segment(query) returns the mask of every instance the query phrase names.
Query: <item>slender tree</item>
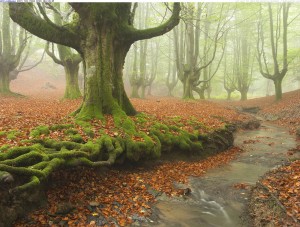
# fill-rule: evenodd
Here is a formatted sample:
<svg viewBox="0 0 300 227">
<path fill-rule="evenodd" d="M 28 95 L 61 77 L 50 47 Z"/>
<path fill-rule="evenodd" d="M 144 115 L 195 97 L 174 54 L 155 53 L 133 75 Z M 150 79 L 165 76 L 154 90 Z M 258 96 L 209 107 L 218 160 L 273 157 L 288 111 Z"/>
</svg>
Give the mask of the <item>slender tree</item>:
<svg viewBox="0 0 300 227">
<path fill-rule="evenodd" d="M 174 28 L 179 22 L 180 3 L 174 3 L 173 12 L 169 19 L 162 24 L 156 27 L 142 30 L 134 28 L 133 23 L 135 14 L 131 3 L 69 3 L 76 13 L 72 22 L 61 26 L 53 23 L 42 9 L 39 9 L 44 17 L 42 18 L 37 14 L 32 3 L 16 4 L 11 3 L 10 6 L 10 15 L 12 19 L 33 34 L 43 39 L 59 44 L 71 47 L 78 51 L 81 55 L 84 61 L 85 69 L 85 82 L 83 103 L 79 109 L 77 117 L 85 119 L 89 119 L 95 117 L 102 118 L 103 114 L 117 114 L 123 111 L 127 114 L 135 114 L 136 112 L 125 93 L 122 76 L 123 67 L 126 55 L 130 47 L 135 41 L 147 39 L 164 34 Z"/>
<path fill-rule="evenodd" d="M 23 29 L 17 29 L 16 25 L 12 25 L 9 15 L 8 8 L 8 4 L 4 3 L 2 7 L 2 26 L 0 32 L 0 93 L 11 95 L 15 95 L 11 91 L 9 86 L 11 79 L 15 78 L 13 71 L 17 72 L 16 71 L 20 62 L 22 54 L 26 46 L 27 40 L 27 35 Z M 18 45 L 15 39 L 18 36 Z M 19 30 L 18 35 L 17 34 Z"/>
<path fill-rule="evenodd" d="M 79 97 L 81 97 L 78 80 L 79 64 L 81 63 L 82 59 L 79 53 L 74 53 L 71 48 L 66 46 L 60 45 L 58 43 L 57 47 L 59 55 L 59 57 L 56 57 L 53 45 L 51 51 L 49 48 L 49 42 L 46 49 L 48 55 L 52 58 L 55 63 L 60 65 L 63 66 L 65 72 L 66 86 L 64 96 L 65 99 L 75 99 Z M 61 14 L 61 10 L 60 3 L 54 3 L 51 7 L 54 13 L 54 21 L 58 26 L 62 26 L 64 24 L 63 17 Z"/>
<path fill-rule="evenodd" d="M 168 89 L 168 96 L 173 96 L 173 91 L 178 82 L 177 70 L 176 66 L 176 62 L 174 62 L 173 57 L 176 54 L 174 53 L 176 52 L 172 51 L 171 40 L 169 37 L 169 42 L 168 65 L 168 69 L 166 81 L 166 85 Z M 172 54 L 173 52 L 173 56 Z"/>
<path fill-rule="evenodd" d="M 266 31 L 265 26 L 263 22 L 262 11 L 262 5 L 261 8 L 260 18 L 257 24 L 257 30 L 258 34 L 257 43 L 257 52 L 258 54 L 257 59 L 259 64 L 260 72 L 262 76 L 273 81 L 275 88 L 275 97 L 277 101 L 282 99 L 282 81 L 286 74 L 288 70 L 288 52 L 287 33 L 289 24 L 288 20 L 289 10 L 291 3 L 284 2 L 282 3 L 274 4 L 268 3 L 269 30 L 268 34 L 269 36 L 271 53 L 269 54 L 266 53 L 268 49 L 266 44 L 265 31 Z M 274 16 L 273 14 L 273 8 L 278 8 Z M 282 55 L 278 54 L 282 50 Z M 275 16 L 275 22 L 273 21 Z"/>
<path fill-rule="evenodd" d="M 250 85 L 252 81 L 253 70 L 254 62 L 254 51 L 252 51 L 251 39 L 250 35 L 251 33 L 247 26 L 240 26 L 236 28 L 234 42 L 234 58 L 233 73 L 236 79 L 235 82 L 235 89 L 239 91 L 241 95 L 241 101 L 247 100 L 247 96 Z"/>
<path fill-rule="evenodd" d="M 152 46 L 151 49 L 150 54 L 151 52 L 151 64 L 150 73 L 147 74 L 145 79 L 145 83 L 144 85 L 145 87 L 149 87 L 147 95 L 150 96 L 152 95 L 151 90 L 152 92 L 152 85 L 157 76 L 157 72 L 159 55 L 159 51 L 160 47 L 159 42 L 157 39 L 154 43 L 152 41 L 151 46 Z M 154 48 L 153 46 L 154 44 Z"/>
<path fill-rule="evenodd" d="M 140 98 L 139 93 L 138 94 L 139 89 L 142 84 L 142 77 L 138 74 L 137 59 L 137 45 L 134 45 L 133 56 L 134 54 L 133 60 L 132 71 L 130 75 L 130 82 L 132 90 L 131 93 L 131 98 Z"/>
<path fill-rule="evenodd" d="M 176 56 L 176 64 L 178 72 L 178 76 L 183 85 L 183 99 L 194 99 L 193 91 L 197 92 L 201 98 L 204 98 L 204 92 L 209 81 L 210 81 L 217 71 L 223 56 L 224 50 L 221 51 L 221 56 L 219 57 L 216 70 L 212 70 L 210 78 L 205 70 L 208 66 L 212 64 L 216 58 L 217 54 L 217 50 L 220 46 L 220 42 L 226 31 L 226 25 L 230 19 L 228 18 L 223 18 L 223 3 L 220 8 L 219 20 L 215 20 L 214 26 L 215 26 L 212 37 L 207 37 L 206 41 L 211 40 L 203 50 L 204 54 L 200 56 L 200 51 L 201 43 L 200 37 L 208 33 L 200 29 L 202 20 L 207 25 L 209 11 L 211 4 L 207 4 L 197 3 L 197 7 L 195 7 L 194 3 L 187 3 L 185 7 L 186 15 L 188 15 L 184 18 L 186 43 L 183 48 L 180 40 L 184 37 L 178 33 L 175 29 L 174 36 Z M 205 11 L 206 15 L 203 15 L 203 11 Z M 223 49 L 225 44 L 223 41 Z M 186 52 L 183 55 L 182 51 Z M 205 83 L 203 87 L 200 86 Z M 208 31 L 210 26 L 207 27 Z"/>
</svg>

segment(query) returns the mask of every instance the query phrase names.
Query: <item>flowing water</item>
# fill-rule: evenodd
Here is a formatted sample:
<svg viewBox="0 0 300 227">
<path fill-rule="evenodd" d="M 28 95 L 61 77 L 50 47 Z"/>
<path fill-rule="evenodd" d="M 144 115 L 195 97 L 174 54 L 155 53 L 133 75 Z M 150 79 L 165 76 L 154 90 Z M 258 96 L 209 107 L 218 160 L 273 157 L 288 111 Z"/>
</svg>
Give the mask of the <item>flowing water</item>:
<svg viewBox="0 0 300 227">
<path fill-rule="evenodd" d="M 195 227 L 199 226 L 210 227 L 225 227 L 248 226 L 247 219 L 244 210 L 247 203 L 250 186 L 245 189 L 237 189 L 232 186 L 236 184 L 243 183 L 246 185 L 254 185 L 257 180 L 269 170 L 279 165 L 285 161 L 287 157 L 286 153 L 291 148 L 296 146 L 295 138 L 289 134 L 286 129 L 273 125 L 264 122 L 259 129 L 250 131 L 240 131 L 235 136 L 235 145 L 243 148 L 246 152 L 242 153 L 237 159 L 226 165 L 210 170 L 202 177 L 199 178 L 191 177 L 189 185 L 184 187 L 190 187 L 192 191 L 191 195 L 184 198 L 169 198 L 165 196 L 158 197 L 158 202 L 156 206 L 157 220 L 152 225 L 158 226 L 175 227 Z"/>
</svg>

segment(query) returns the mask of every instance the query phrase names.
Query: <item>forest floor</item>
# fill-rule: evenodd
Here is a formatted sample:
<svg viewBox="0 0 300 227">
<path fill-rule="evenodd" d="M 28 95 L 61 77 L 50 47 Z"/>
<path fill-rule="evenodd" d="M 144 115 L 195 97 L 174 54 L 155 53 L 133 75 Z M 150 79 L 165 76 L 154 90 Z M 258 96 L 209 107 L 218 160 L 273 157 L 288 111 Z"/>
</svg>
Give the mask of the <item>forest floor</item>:
<svg viewBox="0 0 300 227">
<path fill-rule="evenodd" d="M 150 187 L 171 196 L 181 196 L 186 192 L 174 187 L 173 182 L 186 183 L 189 176 L 202 176 L 207 170 L 227 163 L 236 157 L 241 152 L 240 148 L 235 147 L 227 151 L 206 159 L 192 162 L 186 161 L 160 162 L 151 167 L 145 166 L 137 166 L 122 168 L 117 167 L 95 171 L 88 168 L 81 168 L 74 170 L 57 172 L 52 175 L 51 179 L 53 183 L 47 191 L 48 205 L 29 214 L 27 218 L 16 222 L 14 226 L 39 226 L 46 225 L 57 226 L 61 225 L 78 226 L 85 226 L 89 222 L 91 227 L 98 224 L 110 226 L 115 225 L 123 226 L 151 215 L 151 206 L 156 198 L 146 189 Z M 153 97 L 146 100 L 132 99 L 132 103 L 138 111 L 147 113 L 154 116 L 153 120 L 171 124 L 174 116 L 179 116 L 184 129 L 188 131 L 192 129 L 191 119 L 202 123 L 204 133 L 223 127 L 226 122 L 247 121 L 254 117 L 245 114 L 235 108 L 245 106 L 251 107 L 256 106 L 260 108 L 259 114 L 274 122 L 289 128 L 291 133 L 295 133 L 300 122 L 299 107 L 296 103 L 300 103 L 300 91 L 285 94 L 282 102 L 277 103 L 273 102 L 274 97 L 250 100 L 246 102 L 226 102 L 218 103 L 206 101 L 184 101 L 174 98 L 161 98 Z M 39 125 L 48 125 L 71 122 L 73 118 L 66 116 L 79 106 L 81 100 L 61 101 L 54 95 L 47 98 L 37 97 L 19 98 L 1 97 L 0 108 L 0 131 L 10 131 L 12 136 L 0 136 L 0 147 L 4 145 L 14 146 L 23 145 L 22 140 L 28 138 L 30 130 Z M 299 161 L 295 161 L 270 173 L 262 182 L 278 199 L 285 208 L 288 215 L 300 219 L 299 193 L 300 189 L 299 181 L 300 173 Z M 107 117 L 107 123 L 104 129 L 107 134 L 115 135 L 114 126 L 109 123 L 113 121 Z M 49 136 L 53 138 L 63 138 L 63 133 L 54 131 Z M 94 121 L 97 129 L 104 127 L 100 122 Z M 300 147 L 296 147 L 291 153 L 299 151 Z M 141 130 L 147 130 L 146 126 L 141 126 Z M 97 223 L 95 217 L 102 221 Z M 264 194 L 257 195 L 263 198 Z M 280 175 L 288 177 L 276 177 Z"/>
</svg>

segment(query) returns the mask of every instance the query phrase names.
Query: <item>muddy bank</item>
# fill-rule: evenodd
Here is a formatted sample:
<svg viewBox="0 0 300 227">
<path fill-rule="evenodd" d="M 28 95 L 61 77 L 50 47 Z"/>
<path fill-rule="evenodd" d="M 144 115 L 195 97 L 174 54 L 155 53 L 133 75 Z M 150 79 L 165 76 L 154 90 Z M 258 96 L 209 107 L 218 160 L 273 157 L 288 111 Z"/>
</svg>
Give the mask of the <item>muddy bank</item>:
<svg viewBox="0 0 300 227">
<path fill-rule="evenodd" d="M 208 171 L 204 177 L 198 178 L 191 177 L 189 184 L 179 187 L 189 187 L 192 191 L 191 195 L 180 198 L 169 198 L 165 196 L 161 196 L 157 198 L 159 200 L 156 206 L 157 211 L 152 220 L 147 224 L 158 226 L 226 226 L 252 226 L 251 218 L 246 210 L 250 194 L 250 188 L 255 185 L 256 181 L 269 170 L 278 166 L 286 162 L 287 158 L 287 151 L 296 146 L 294 137 L 290 135 L 286 129 L 266 123 L 263 123 L 261 128 L 256 130 L 239 132 L 235 136 L 235 145 L 242 147 L 245 151 L 235 160 L 228 165 Z"/>
</svg>

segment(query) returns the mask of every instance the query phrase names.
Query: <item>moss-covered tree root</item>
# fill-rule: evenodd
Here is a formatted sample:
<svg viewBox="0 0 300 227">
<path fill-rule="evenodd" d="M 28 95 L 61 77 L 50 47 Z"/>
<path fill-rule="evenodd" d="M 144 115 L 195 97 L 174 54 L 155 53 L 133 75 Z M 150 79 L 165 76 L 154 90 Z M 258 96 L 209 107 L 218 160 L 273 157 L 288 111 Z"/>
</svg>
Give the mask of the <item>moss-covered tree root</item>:
<svg viewBox="0 0 300 227">
<path fill-rule="evenodd" d="M 31 138 L 30 143 L 34 145 L 29 146 L 17 147 L 8 149 L 5 153 L 0 153 L 0 172 L 12 175 L 10 180 L 16 177 L 26 179 L 25 183 L 10 190 L 15 193 L 22 192 L 38 185 L 42 182 L 47 180 L 48 176 L 57 169 L 62 168 L 78 166 L 87 166 L 92 167 L 107 166 L 126 161 L 135 162 L 142 160 L 157 159 L 164 153 L 168 154 L 175 151 L 189 155 L 202 155 L 206 149 L 208 152 L 224 150 L 232 145 L 233 141 L 232 133 L 226 127 L 214 132 L 209 135 L 200 135 L 196 129 L 192 134 L 176 126 L 168 126 L 157 122 L 153 124 L 145 131 L 138 131 L 135 126 L 147 120 L 144 115 L 138 115 L 135 122 L 122 111 L 114 114 L 114 121 L 115 125 L 121 133 L 113 136 L 110 136 L 103 133 L 97 138 L 93 138 L 95 135 L 90 135 L 91 139 L 86 143 L 73 127 L 73 125 L 40 126 L 32 130 L 30 134 Z M 72 141 L 57 141 L 49 138 L 41 139 L 40 134 L 47 135 L 52 131 L 50 130 L 65 129 L 65 134 L 69 135 Z M 85 127 L 84 131 L 92 131 L 88 122 L 80 122 Z M 7 177 L 2 179 L 7 181 Z"/>
</svg>

